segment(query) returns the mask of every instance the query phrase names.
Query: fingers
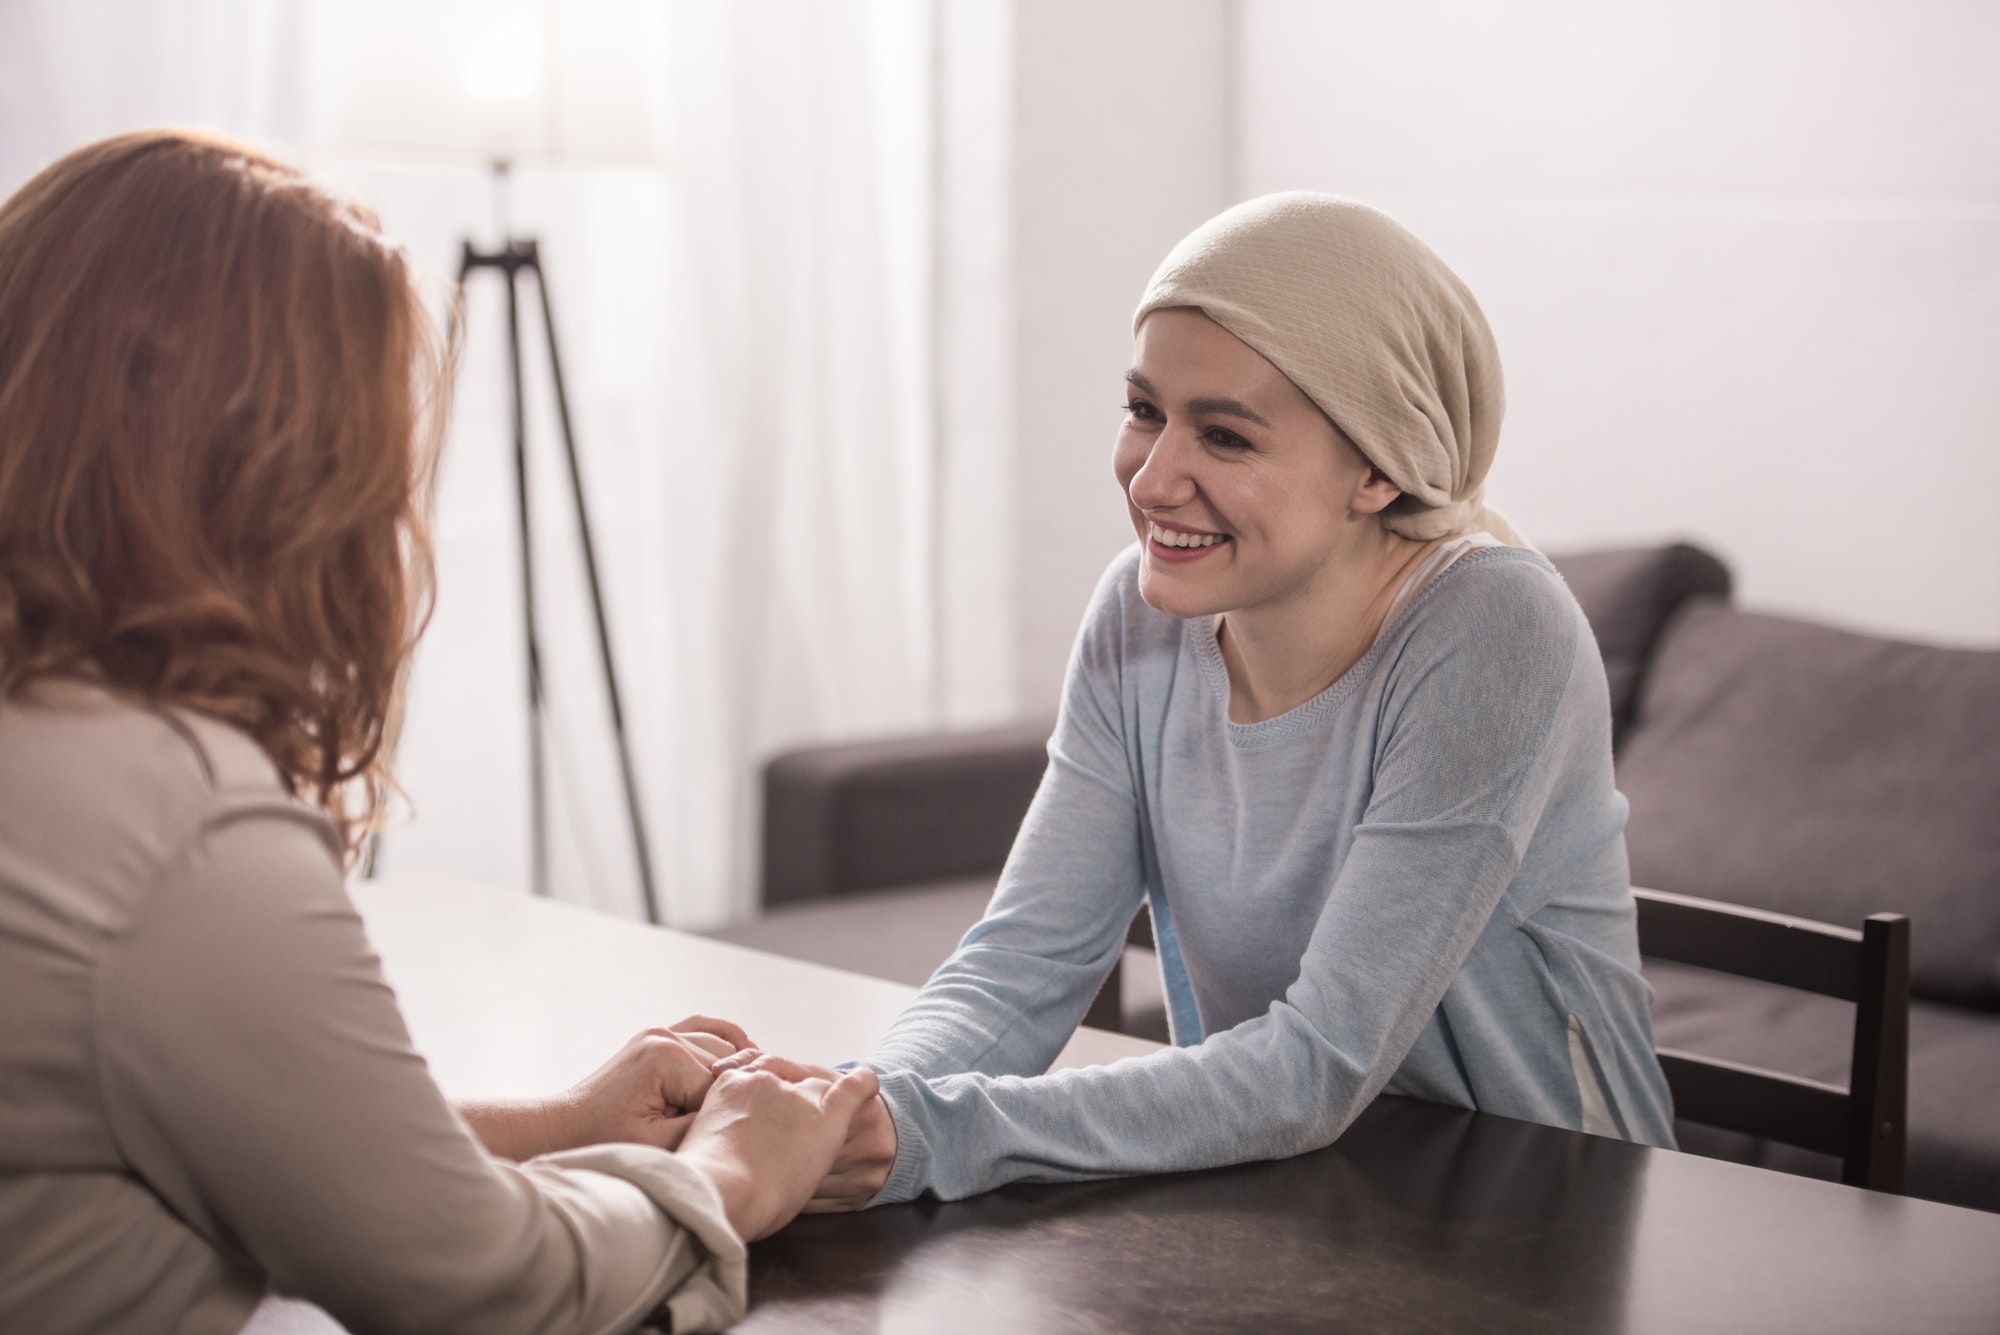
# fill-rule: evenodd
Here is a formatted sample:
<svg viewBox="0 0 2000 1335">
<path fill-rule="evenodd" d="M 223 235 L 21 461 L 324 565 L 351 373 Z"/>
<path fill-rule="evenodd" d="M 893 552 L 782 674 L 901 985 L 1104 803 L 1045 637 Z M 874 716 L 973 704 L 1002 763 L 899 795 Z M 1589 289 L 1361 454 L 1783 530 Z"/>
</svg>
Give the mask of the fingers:
<svg viewBox="0 0 2000 1335">
<path fill-rule="evenodd" d="M 569 1091 L 571 1102 L 589 1111 L 593 1135 L 601 1139 L 637 1108 L 652 1118 L 691 1110 L 702 1103 L 713 1081 L 710 1069 L 716 1057 L 683 1036 L 663 1028 L 645 1030 L 595 1073 Z"/>
<path fill-rule="evenodd" d="M 753 1047 L 744 1049 L 716 1061 L 711 1068 L 714 1074 L 718 1076 L 731 1071 L 744 1069 L 764 1059 L 765 1055 Z"/>
<path fill-rule="evenodd" d="M 804 1211 L 815 1213 L 847 1212 L 863 1209 L 880 1191 L 886 1182 L 890 1164 L 873 1159 L 860 1165 L 847 1166 L 837 1163 L 816 1187 Z"/>
<path fill-rule="evenodd" d="M 791 1083 L 799 1083 L 809 1079 L 822 1079 L 831 1082 L 838 1074 L 825 1068 L 816 1067 L 773 1054 L 764 1053 L 751 1049 L 723 1059 L 717 1063 L 717 1071 L 744 1069 L 766 1071 Z"/>
<path fill-rule="evenodd" d="M 859 1067 L 843 1072 L 750 1049 L 718 1060 L 712 1070 L 717 1076 L 736 1070 L 766 1072 L 795 1085 L 809 1081 L 824 1081 L 829 1086 L 822 1099 L 822 1108 L 846 1122 L 879 1091 L 879 1079 L 872 1069 Z"/>
<path fill-rule="evenodd" d="M 669 1027 L 675 1032 L 684 1035 L 700 1034 L 712 1036 L 726 1041 L 732 1051 L 754 1047 L 754 1043 L 740 1026 L 728 1020 L 704 1015 L 692 1015 Z"/>
<path fill-rule="evenodd" d="M 670 1082 L 697 1081 L 704 1090 L 710 1078 L 709 1072 L 717 1058 L 715 1053 L 681 1035 L 655 1031 L 649 1038 L 645 1051 L 664 1078 Z"/>
<path fill-rule="evenodd" d="M 825 1099 L 825 1105 L 829 1111 L 849 1119 L 879 1092 L 879 1081 L 876 1072 L 863 1065 L 844 1072 L 833 1083 Z"/>
<path fill-rule="evenodd" d="M 802 1207 L 799 1213 L 806 1214 L 841 1213 L 856 1212 L 862 1209 L 867 1203 L 867 1197 L 823 1197 L 815 1196 Z"/>
<path fill-rule="evenodd" d="M 710 1061 L 730 1056 L 739 1050 L 726 1039 L 701 1032 L 675 1033 L 677 1041 L 689 1048 L 701 1052 Z"/>
<path fill-rule="evenodd" d="M 886 1172 L 877 1166 L 866 1169 L 835 1170 L 828 1173 L 815 1189 L 813 1198 L 836 1203 L 846 1203 L 847 1208 L 858 1208 L 872 1198 L 886 1182 Z"/>
<path fill-rule="evenodd" d="M 695 1061 L 705 1070 L 719 1058 L 735 1052 L 724 1040 L 710 1035 L 685 1034 L 665 1027 L 656 1026 L 640 1032 L 627 1046 L 627 1050 L 643 1053 L 655 1060 L 672 1062 L 678 1059 Z"/>
</svg>

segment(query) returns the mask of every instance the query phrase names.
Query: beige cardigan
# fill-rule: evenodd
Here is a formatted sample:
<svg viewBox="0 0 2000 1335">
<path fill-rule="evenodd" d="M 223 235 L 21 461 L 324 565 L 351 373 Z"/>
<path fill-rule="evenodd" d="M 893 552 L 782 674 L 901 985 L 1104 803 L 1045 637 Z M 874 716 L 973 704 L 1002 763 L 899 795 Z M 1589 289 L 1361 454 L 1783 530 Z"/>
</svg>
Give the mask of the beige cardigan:
<svg viewBox="0 0 2000 1335">
<path fill-rule="evenodd" d="M 439 1092 L 412 1043 L 341 878 L 329 824 L 285 795 L 268 760 L 247 737 L 212 720 L 139 708 L 81 683 L 56 683 L 0 705 L 0 1331 L 238 1332 L 268 1286 L 316 1302 L 355 1331 L 614 1332 L 670 1316 L 676 1331 L 718 1329 L 744 1312 L 745 1254 L 709 1181 L 669 1153 L 640 1146 L 595 1147 L 515 1165 L 485 1154 Z"/>
</svg>

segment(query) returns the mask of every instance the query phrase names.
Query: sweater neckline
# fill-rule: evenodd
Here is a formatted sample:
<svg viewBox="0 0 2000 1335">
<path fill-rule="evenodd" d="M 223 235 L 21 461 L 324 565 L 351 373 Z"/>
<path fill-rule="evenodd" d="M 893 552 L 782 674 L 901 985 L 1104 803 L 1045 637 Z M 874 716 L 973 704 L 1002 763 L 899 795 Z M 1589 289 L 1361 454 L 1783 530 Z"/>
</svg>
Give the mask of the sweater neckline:
<svg viewBox="0 0 2000 1335">
<path fill-rule="evenodd" d="M 1227 718 L 1231 688 L 1218 637 L 1221 613 L 1194 619 L 1194 647 L 1203 675 L 1218 694 L 1228 739 L 1236 749 L 1256 749 L 1306 734 L 1334 712 L 1359 685 L 1405 623 L 1459 570 L 1492 558 L 1493 554 L 1514 550 L 1502 545 L 1475 548 L 1460 555 L 1407 598 L 1399 598 L 1403 605 L 1384 625 L 1367 651 L 1346 672 L 1313 697 L 1283 713 L 1248 725 Z"/>
</svg>

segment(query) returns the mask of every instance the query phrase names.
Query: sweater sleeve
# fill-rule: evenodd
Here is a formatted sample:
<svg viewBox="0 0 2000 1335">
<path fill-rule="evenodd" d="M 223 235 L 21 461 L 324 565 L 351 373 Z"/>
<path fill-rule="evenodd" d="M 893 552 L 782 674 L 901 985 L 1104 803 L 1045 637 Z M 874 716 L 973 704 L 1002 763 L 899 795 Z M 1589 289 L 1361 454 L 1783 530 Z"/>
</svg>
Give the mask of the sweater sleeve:
<svg viewBox="0 0 2000 1335">
<path fill-rule="evenodd" d="M 171 1208 L 224 1253 L 248 1254 L 278 1291 L 312 1300 L 357 1331 L 609 1332 L 633 1329 L 669 1304 L 676 1330 L 720 1330 L 745 1310 L 745 1253 L 706 1178 L 665 1151 L 634 1145 L 592 1147 L 516 1165 L 488 1157 L 447 1103 L 415 1049 L 329 852 L 305 817 L 273 800 L 220 813 L 165 871 L 129 932 L 106 952 L 97 974 L 94 1030 L 103 1103 L 126 1161 Z"/>
<path fill-rule="evenodd" d="M 973 1070 L 991 1076 L 1039 1074 L 1047 1069 L 1074 1031 L 1124 947 L 1127 931 L 1142 902 L 1139 802 L 1124 745 L 1119 683 L 1118 564 L 1101 583 L 1072 656 L 1062 707 L 1049 747 L 1050 760 L 985 914 L 865 1060 L 880 1073 L 903 1071 L 923 1079 Z"/>
<path fill-rule="evenodd" d="M 1190 1169 L 1297 1154 L 1329 1144 L 1392 1078 L 1473 949 L 1494 921 L 1549 790 L 1550 740 L 1565 707 L 1580 628 L 1554 592 L 1524 607 L 1473 608 L 1474 616 L 1421 629 L 1401 646 L 1377 744 L 1371 799 L 1343 864 L 1337 867 L 1293 984 L 1265 1013 L 1191 1047 L 1168 1048 L 1106 1066 L 1034 1075 L 967 1070 L 958 1074 L 888 1073 L 882 1085 L 899 1137 L 897 1163 L 876 1204 L 930 1192 L 952 1200 L 1016 1180 L 1051 1181 Z"/>
</svg>

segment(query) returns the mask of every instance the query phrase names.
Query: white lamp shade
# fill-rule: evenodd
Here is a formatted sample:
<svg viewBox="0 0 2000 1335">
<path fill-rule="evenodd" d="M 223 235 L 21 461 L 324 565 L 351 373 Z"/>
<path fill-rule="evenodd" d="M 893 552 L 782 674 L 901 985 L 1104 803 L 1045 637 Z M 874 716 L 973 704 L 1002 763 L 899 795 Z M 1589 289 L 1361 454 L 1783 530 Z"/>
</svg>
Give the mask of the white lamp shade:
<svg viewBox="0 0 2000 1335">
<path fill-rule="evenodd" d="M 665 26 L 656 0 L 331 0 L 314 15 L 325 83 L 316 99 L 334 147 L 492 160 L 644 163 L 656 160 L 661 96 L 656 83 Z"/>
</svg>

